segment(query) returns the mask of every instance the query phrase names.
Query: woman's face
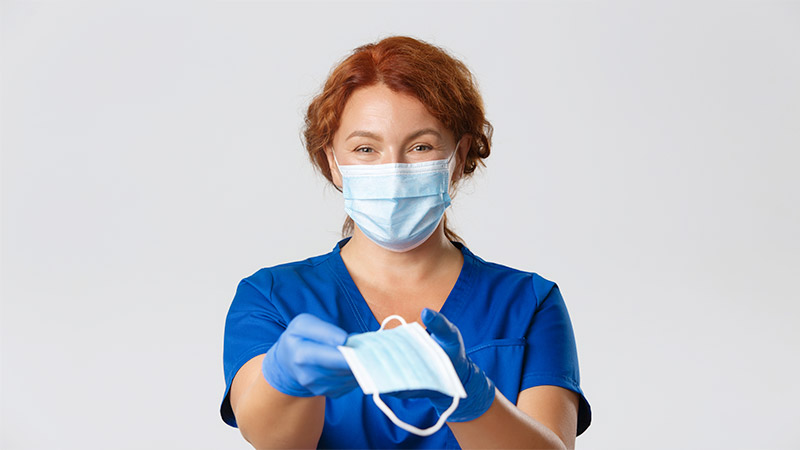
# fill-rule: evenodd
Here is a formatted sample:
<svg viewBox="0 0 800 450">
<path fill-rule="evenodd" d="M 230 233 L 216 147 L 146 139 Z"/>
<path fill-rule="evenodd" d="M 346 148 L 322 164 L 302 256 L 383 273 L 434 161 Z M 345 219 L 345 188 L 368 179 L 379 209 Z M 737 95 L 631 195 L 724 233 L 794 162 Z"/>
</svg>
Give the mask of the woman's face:
<svg viewBox="0 0 800 450">
<path fill-rule="evenodd" d="M 455 150 L 456 143 L 453 134 L 442 125 L 440 121 L 430 114 L 422 103 L 411 95 L 395 92 L 381 83 L 356 90 L 350 97 L 343 111 L 339 128 L 333 138 L 333 147 L 326 150 L 334 182 L 341 187 L 341 179 L 331 152 L 335 151 L 336 159 L 340 165 L 403 163 L 409 163 L 448 159 Z M 462 139 L 459 148 L 465 150 L 469 148 L 468 139 Z M 463 159 L 460 155 L 456 155 L 457 163 Z"/>
</svg>

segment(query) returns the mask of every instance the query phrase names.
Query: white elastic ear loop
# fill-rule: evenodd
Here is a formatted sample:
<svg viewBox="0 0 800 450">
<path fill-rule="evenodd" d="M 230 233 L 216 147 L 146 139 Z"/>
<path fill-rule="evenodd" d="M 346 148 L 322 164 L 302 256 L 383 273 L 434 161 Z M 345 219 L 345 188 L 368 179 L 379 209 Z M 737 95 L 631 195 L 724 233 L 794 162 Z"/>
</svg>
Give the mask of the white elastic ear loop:
<svg viewBox="0 0 800 450">
<path fill-rule="evenodd" d="M 373 394 L 373 400 L 376 405 L 395 425 L 411 433 L 421 436 L 429 436 L 441 429 L 447 419 L 457 407 L 460 399 L 458 397 L 454 397 L 451 405 L 439 418 L 435 425 L 425 429 L 421 429 L 405 422 L 398 418 L 392 411 L 382 400 L 377 392 Z"/>
<path fill-rule="evenodd" d="M 458 405 L 460 400 L 458 397 L 454 397 L 450 407 L 442 414 L 436 424 L 428 428 L 422 429 L 409 424 L 399 419 L 387 405 L 383 401 L 380 396 L 376 391 L 373 395 L 373 400 L 377 407 L 397 426 L 411 433 L 421 436 L 429 436 L 438 431 L 444 424 L 449 416 L 454 412 Z M 404 318 L 398 315 L 390 315 L 383 320 L 379 331 L 384 329 L 385 325 L 391 321 L 396 320 L 400 321 L 403 325 L 408 325 Z"/>
<path fill-rule="evenodd" d="M 344 174 L 342 174 L 342 172 L 340 164 L 339 164 L 335 154 L 335 150 L 331 147 L 331 153 L 333 156 L 337 170 L 338 171 L 341 178 L 342 183 L 342 187 L 340 189 L 331 179 L 331 182 L 336 188 L 340 190 L 340 192 L 343 192 L 344 184 Z M 330 175 L 333 176 L 333 174 Z"/>
<path fill-rule="evenodd" d="M 331 149 L 331 154 L 332 154 L 336 165 L 338 170 L 342 171 L 340 169 L 340 166 L 337 159 L 335 153 L 335 151 L 332 147 Z"/>
<path fill-rule="evenodd" d="M 396 320 L 400 321 L 403 325 L 407 325 L 407 323 L 404 318 L 398 315 L 391 315 L 387 317 L 382 321 L 379 331 L 384 329 L 386 324 L 390 322 L 392 320 Z"/>
<path fill-rule="evenodd" d="M 448 164 L 448 186 L 455 175 L 455 171 L 457 168 L 457 158 L 455 158 L 456 153 L 457 154 L 460 143 L 463 138 L 463 136 L 456 142 L 455 148 L 453 152 L 448 159 L 447 166 Z M 455 159 L 456 163 L 451 169 L 451 165 Z"/>
<path fill-rule="evenodd" d="M 455 154 L 457 153 L 459 146 L 460 143 L 463 138 L 463 135 L 456 143 L 455 148 L 453 152 L 448 159 L 448 165 L 454 157 Z"/>
</svg>

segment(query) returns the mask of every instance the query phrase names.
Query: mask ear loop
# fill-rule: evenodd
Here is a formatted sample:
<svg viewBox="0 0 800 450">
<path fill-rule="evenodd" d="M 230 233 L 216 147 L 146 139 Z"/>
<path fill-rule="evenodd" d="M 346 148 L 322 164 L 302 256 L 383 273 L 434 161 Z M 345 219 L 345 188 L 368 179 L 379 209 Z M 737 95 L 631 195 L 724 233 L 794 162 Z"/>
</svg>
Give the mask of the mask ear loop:
<svg viewBox="0 0 800 450">
<path fill-rule="evenodd" d="M 338 170 L 342 171 L 340 169 L 340 164 L 339 164 L 335 154 L 335 150 L 332 148 L 330 148 L 332 154 L 336 165 Z"/>
<path fill-rule="evenodd" d="M 341 178 L 342 183 L 342 187 L 337 186 L 333 180 L 333 173 L 331 173 L 331 178 L 332 176 L 331 183 L 341 192 L 343 192 L 344 186 L 344 174 L 342 174 L 342 172 L 340 164 L 338 163 L 338 159 L 336 158 L 335 151 L 331 146 L 330 149 L 332 156 L 333 154 L 333 159 L 334 159 L 337 170 L 338 171 Z"/>
<path fill-rule="evenodd" d="M 408 432 L 421 436 L 429 436 L 438 431 L 458 406 L 460 400 L 459 397 L 454 397 L 450 407 L 442 413 L 437 422 L 432 426 L 428 428 L 422 429 L 407 423 L 398 418 L 394 413 L 383 401 L 380 396 L 376 391 L 373 395 L 373 400 L 376 405 L 394 424 Z M 394 320 L 400 321 L 402 325 L 408 325 L 404 318 L 398 315 L 390 315 L 383 320 L 379 331 L 384 329 L 386 324 Z"/>
<path fill-rule="evenodd" d="M 407 323 L 403 317 L 398 315 L 391 315 L 387 317 L 382 321 L 380 329 L 377 331 L 380 331 L 384 329 L 386 324 L 392 321 L 392 320 L 396 320 L 400 321 L 402 325 L 407 325 Z"/>
<path fill-rule="evenodd" d="M 376 405 L 395 425 L 411 433 L 421 436 L 429 436 L 441 429 L 445 422 L 458 406 L 460 398 L 454 397 L 451 405 L 439 418 L 435 425 L 428 428 L 422 429 L 409 424 L 398 418 L 392 411 L 382 400 L 377 392 L 373 394 L 373 400 Z"/>
<path fill-rule="evenodd" d="M 448 182 L 447 193 L 449 198 L 450 190 L 452 186 L 451 182 L 454 176 L 456 175 L 455 172 L 457 168 L 457 163 L 451 170 L 451 164 L 453 160 L 457 161 L 457 158 L 454 157 L 457 153 L 460 145 L 460 143 L 463 139 L 463 135 L 456 143 L 455 148 L 453 152 L 448 159 L 447 166 L 448 164 Z"/>
<path fill-rule="evenodd" d="M 448 165 L 454 157 L 455 154 L 457 153 L 459 146 L 460 143 L 463 138 L 463 135 L 456 143 L 455 148 L 453 152 L 448 159 Z"/>
</svg>

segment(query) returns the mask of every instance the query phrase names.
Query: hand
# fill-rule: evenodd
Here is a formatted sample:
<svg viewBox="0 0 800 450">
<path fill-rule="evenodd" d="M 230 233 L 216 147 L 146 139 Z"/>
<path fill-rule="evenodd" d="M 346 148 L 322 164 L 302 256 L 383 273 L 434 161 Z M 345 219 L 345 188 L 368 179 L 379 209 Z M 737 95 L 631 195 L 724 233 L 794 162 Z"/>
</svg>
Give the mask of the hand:
<svg viewBox="0 0 800 450">
<path fill-rule="evenodd" d="M 309 397 L 319 395 L 338 397 L 357 387 L 357 383 L 341 352 L 337 349 L 337 345 L 343 345 L 348 334 L 343 330 L 310 314 L 297 315 L 289 324 L 286 329 L 266 354 L 262 364 L 262 372 L 267 382 L 275 389 L 285 394 L 301 397 Z"/>
<path fill-rule="evenodd" d="M 460 400 L 459 405 L 448 419 L 449 422 L 464 422 L 472 420 L 480 416 L 489 409 L 494 400 L 495 394 L 495 387 L 493 382 L 486 376 L 482 370 L 467 357 L 464 346 L 462 337 L 457 327 L 450 322 L 444 315 L 426 308 L 422 310 L 421 318 L 431 336 L 444 350 L 451 360 L 467 394 L 466 398 Z M 439 414 L 443 413 L 451 404 L 451 398 L 438 396 L 430 398 Z"/>
</svg>

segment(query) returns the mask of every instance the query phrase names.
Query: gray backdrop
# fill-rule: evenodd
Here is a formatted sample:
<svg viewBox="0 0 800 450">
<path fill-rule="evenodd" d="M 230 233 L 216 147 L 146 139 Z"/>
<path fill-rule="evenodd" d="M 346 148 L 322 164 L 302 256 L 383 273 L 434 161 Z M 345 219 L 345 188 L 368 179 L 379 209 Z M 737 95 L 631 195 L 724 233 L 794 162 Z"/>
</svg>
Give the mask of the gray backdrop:
<svg viewBox="0 0 800 450">
<path fill-rule="evenodd" d="M 578 447 L 602 449 L 743 448 L 797 448 L 800 444 L 797 346 L 800 205 L 800 4 L 793 2 L 477 2 L 280 3 L 247 1 L 185 2 L 4 2 L 2 9 L 2 448 L 136 449 L 141 448 L 249 448 L 236 431 L 224 425 L 217 414 L 223 387 L 221 358 L 224 317 L 239 280 L 263 267 L 328 252 L 335 244 L 343 215 L 340 195 L 311 170 L 300 141 L 303 110 L 333 65 L 354 47 L 393 34 L 410 34 L 447 48 L 471 67 L 478 79 L 496 135 L 488 166 L 458 196 L 449 214 L 470 248 L 482 258 L 538 273 L 559 283 L 573 320 L 579 349 L 583 386 L 594 411 L 593 426 L 577 441 Z"/>
</svg>

